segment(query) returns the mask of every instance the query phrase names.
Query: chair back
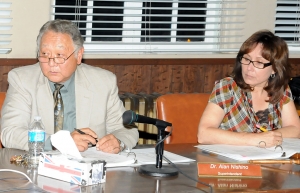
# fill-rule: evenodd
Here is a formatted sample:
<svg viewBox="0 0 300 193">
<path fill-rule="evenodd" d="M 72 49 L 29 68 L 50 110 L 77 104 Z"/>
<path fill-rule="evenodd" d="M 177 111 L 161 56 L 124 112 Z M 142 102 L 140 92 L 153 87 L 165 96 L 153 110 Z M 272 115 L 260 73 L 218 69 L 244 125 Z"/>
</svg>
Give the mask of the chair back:
<svg viewBox="0 0 300 193">
<path fill-rule="evenodd" d="M 158 97 L 156 102 L 157 108 L 157 118 L 168 122 L 172 123 L 173 130 L 171 136 L 167 138 L 165 142 L 166 144 L 191 143 L 197 143 L 197 135 L 199 122 L 203 112 L 208 102 L 210 94 L 202 93 L 192 93 L 190 94 L 168 94 Z M 167 127 L 166 131 L 170 131 L 171 127 Z"/>
<path fill-rule="evenodd" d="M 0 92 L 0 111 L 2 108 L 2 106 L 4 102 L 6 94 L 6 92 Z M 3 146 L 1 142 L 1 131 L 0 133 L 0 148 L 3 148 Z"/>
</svg>

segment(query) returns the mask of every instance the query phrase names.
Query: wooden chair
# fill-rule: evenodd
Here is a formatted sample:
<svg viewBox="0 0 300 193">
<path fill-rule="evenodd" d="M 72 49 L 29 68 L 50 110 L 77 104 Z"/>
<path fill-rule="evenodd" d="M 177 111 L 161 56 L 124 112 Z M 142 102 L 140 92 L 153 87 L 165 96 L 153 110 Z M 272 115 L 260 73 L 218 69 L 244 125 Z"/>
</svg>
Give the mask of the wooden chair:
<svg viewBox="0 0 300 193">
<path fill-rule="evenodd" d="M 202 93 L 196 93 L 194 94 L 168 94 L 158 97 L 156 102 L 157 108 L 157 118 L 168 122 L 172 123 L 173 129 L 171 136 L 167 138 L 165 142 L 166 144 L 191 143 L 197 143 L 197 139 L 198 125 L 203 112 L 208 102 L 210 94 Z M 170 126 L 165 130 L 170 131 Z"/>
<path fill-rule="evenodd" d="M 0 92 L 0 111 L 2 108 L 2 106 L 4 102 L 6 94 L 6 92 Z M 1 142 L 1 132 L 0 134 L 0 148 L 3 148 L 3 146 Z"/>
</svg>

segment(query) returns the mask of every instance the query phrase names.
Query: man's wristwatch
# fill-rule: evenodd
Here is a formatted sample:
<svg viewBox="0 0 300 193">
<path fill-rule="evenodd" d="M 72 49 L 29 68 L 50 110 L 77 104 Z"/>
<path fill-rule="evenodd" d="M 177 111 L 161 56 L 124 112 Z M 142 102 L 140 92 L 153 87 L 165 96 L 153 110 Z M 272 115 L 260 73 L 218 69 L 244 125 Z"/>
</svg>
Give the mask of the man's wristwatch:
<svg viewBox="0 0 300 193">
<path fill-rule="evenodd" d="M 117 139 L 119 143 L 120 148 L 120 152 L 121 152 L 127 147 L 125 145 L 121 140 Z"/>
</svg>

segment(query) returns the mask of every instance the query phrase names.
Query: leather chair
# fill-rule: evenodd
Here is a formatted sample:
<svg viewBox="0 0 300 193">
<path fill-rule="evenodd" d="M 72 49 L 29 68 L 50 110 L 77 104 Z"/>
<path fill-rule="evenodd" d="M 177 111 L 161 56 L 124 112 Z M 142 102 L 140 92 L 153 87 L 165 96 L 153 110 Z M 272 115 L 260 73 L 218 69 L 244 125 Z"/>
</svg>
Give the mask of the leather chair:
<svg viewBox="0 0 300 193">
<path fill-rule="evenodd" d="M 208 102 L 210 94 L 202 93 L 192 93 L 190 94 L 168 94 L 158 97 L 156 102 L 157 108 L 157 118 L 168 122 L 172 123 L 173 130 L 171 136 L 166 139 L 165 144 L 192 143 L 197 143 L 197 135 L 199 122 L 203 112 Z M 166 131 L 170 131 L 171 127 L 167 127 Z"/>
<path fill-rule="evenodd" d="M 0 111 L 2 108 L 2 106 L 4 102 L 6 94 L 6 92 L 0 92 Z M 0 133 L 0 148 L 3 148 L 3 146 L 1 142 L 1 131 Z"/>
</svg>

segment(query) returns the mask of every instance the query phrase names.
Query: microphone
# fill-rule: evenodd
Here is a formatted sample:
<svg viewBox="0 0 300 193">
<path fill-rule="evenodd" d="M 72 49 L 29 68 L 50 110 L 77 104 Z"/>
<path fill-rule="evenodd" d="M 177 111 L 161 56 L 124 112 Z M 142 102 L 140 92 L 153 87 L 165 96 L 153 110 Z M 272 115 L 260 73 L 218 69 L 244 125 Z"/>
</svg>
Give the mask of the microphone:
<svg viewBox="0 0 300 193">
<path fill-rule="evenodd" d="M 141 165 L 139 171 L 141 173 L 147 175 L 158 177 L 165 177 L 174 176 L 178 175 L 178 170 L 167 166 L 163 168 L 162 167 L 163 153 L 164 149 L 164 145 L 163 141 L 165 136 L 165 128 L 168 126 L 172 126 L 172 124 L 168 122 L 157 119 L 152 118 L 136 114 L 136 113 L 130 110 L 128 110 L 124 112 L 122 116 L 124 125 L 128 125 L 134 123 L 134 122 L 141 123 L 151 124 L 155 125 L 158 129 L 157 140 L 157 145 L 155 146 L 156 154 L 156 164 L 154 165 Z"/>
<path fill-rule="evenodd" d="M 128 110 L 124 112 L 122 116 L 123 120 L 123 124 L 127 125 L 135 122 L 140 123 L 152 124 L 154 125 L 163 127 L 172 126 L 172 124 L 168 122 L 157 119 L 152 118 L 136 114 L 136 113 L 130 110 Z"/>
</svg>

